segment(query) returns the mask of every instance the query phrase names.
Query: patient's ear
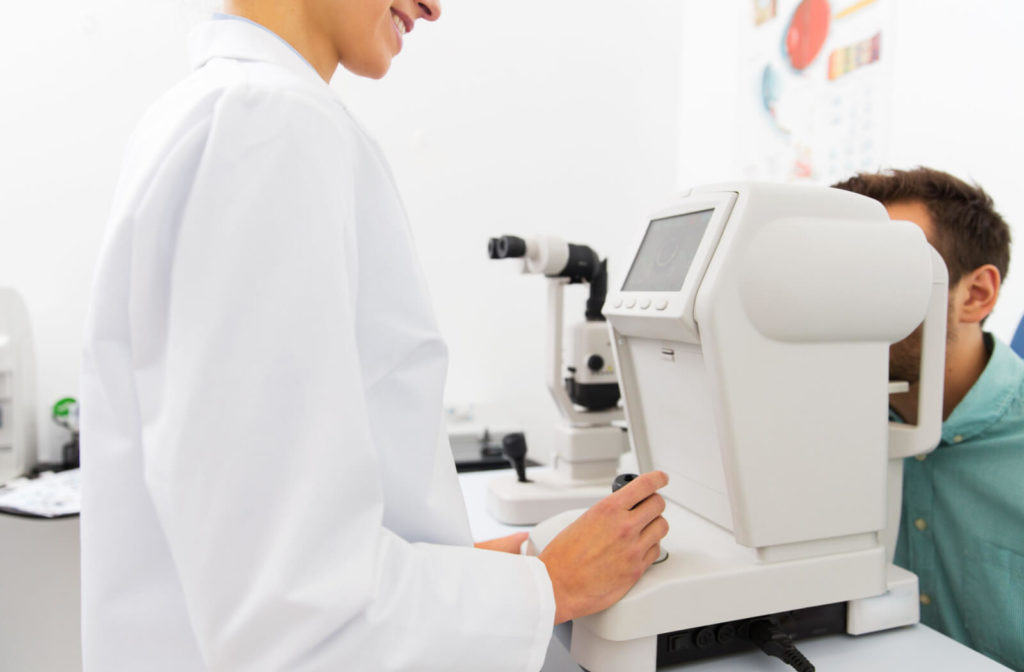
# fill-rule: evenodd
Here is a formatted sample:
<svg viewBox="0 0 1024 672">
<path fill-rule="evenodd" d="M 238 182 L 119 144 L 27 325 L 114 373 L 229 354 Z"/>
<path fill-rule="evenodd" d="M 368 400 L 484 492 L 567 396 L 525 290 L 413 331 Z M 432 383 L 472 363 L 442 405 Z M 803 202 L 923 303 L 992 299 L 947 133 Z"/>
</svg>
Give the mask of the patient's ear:
<svg viewBox="0 0 1024 672">
<path fill-rule="evenodd" d="M 1001 283 L 1001 277 L 998 270 L 994 265 L 986 264 L 964 275 L 957 284 L 955 297 L 958 304 L 959 322 L 964 323 L 978 323 L 989 315 L 994 308 L 999 294 Z"/>
</svg>

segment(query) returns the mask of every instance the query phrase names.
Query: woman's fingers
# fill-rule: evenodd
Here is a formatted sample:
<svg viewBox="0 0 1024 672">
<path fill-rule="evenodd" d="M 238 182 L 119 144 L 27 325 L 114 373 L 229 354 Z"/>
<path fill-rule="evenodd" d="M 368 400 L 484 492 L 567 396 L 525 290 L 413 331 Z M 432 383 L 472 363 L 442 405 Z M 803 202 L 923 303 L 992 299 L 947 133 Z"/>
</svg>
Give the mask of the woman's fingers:
<svg viewBox="0 0 1024 672">
<path fill-rule="evenodd" d="M 669 530 L 669 525 L 667 521 L 664 517 L 658 516 L 645 526 L 640 534 L 640 543 L 643 545 L 658 545 L 662 539 L 666 536 Z"/>
<path fill-rule="evenodd" d="M 649 496 L 644 500 L 635 506 L 631 513 L 631 517 L 636 521 L 637 529 L 641 529 L 663 513 L 666 507 L 665 499 L 659 494 L 656 493 Z"/>
<path fill-rule="evenodd" d="M 627 510 L 632 509 L 668 483 L 668 477 L 663 471 L 653 471 L 640 475 L 611 495 L 611 499 L 619 506 Z"/>
<path fill-rule="evenodd" d="M 643 558 L 644 565 L 648 567 L 656 561 L 660 555 L 661 551 L 660 544 L 655 544 L 647 550 Z"/>
</svg>

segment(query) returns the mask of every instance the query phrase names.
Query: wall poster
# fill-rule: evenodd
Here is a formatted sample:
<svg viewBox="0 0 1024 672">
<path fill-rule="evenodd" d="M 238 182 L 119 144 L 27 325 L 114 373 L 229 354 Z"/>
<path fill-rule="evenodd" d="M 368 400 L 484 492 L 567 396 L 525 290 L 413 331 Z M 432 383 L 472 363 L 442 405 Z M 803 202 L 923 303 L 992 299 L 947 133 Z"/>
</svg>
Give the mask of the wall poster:
<svg viewBox="0 0 1024 672">
<path fill-rule="evenodd" d="M 828 184 L 859 171 L 874 171 L 886 165 L 890 115 L 890 65 L 885 52 L 891 24 L 888 0 L 750 0 L 752 12 L 741 39 L 740 84 L 738 163 L 747 179 L 797 181 Z"/>
</svg>

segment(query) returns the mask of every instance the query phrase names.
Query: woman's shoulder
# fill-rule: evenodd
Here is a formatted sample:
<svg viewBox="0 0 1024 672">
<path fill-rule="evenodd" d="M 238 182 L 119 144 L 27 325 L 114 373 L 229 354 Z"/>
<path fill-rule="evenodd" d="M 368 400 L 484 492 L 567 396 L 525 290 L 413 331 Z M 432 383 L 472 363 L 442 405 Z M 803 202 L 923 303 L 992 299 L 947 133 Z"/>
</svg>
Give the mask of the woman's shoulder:
<svg viewBox="0 0 1024 672">
<path fill-rule="evenodd" d="M 331 89 L 326 86 L 317 87 L 270 63 L 246 62 L 224 59 L 207 63 L 164 94 L 148 109 L 133 133 L 126 158 L 145 164 L 158 164 L 174 153 L 201 155 L 212 151 L 244 154 L 255 148 L 271 144 L 309 157 L 311 161 L 332 165 L 364 161 L 377 152 L 376 148 Z"/>
<path fill-rule="evenodd" d="M 361 130 L 339 99 L 329 87 L 312 85 L 273 63 L 243 62 L 225 59 L 206 64 L 170 90 L 149 109 L 139 126 L 174 127 L 185 129 L 201 124 L 215 125 L 226 117 L 233 122 L 239 117 L 250 123 L 264 124 L 270 132 L 303 129 L 325 134 L 361 135 Z"/>
</svg>

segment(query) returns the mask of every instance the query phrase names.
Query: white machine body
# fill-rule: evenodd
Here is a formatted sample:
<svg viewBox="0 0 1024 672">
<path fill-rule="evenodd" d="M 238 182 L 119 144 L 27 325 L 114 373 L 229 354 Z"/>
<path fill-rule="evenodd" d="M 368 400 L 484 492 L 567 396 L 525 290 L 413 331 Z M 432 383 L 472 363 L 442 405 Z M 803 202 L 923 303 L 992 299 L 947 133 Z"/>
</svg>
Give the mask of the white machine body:
<svg viewBox="0 0 1024 672">
<path fill-rule="evenodd" d="M 852 193 L 820 187 L 744 183 L 695 189 L 653 216 L 637 244 L 633 262 L 618 291 L 610 290 L 604 312 L 610 322 L 632 444 L 641 470 L 667 471 L 668 560 L 652 567 L 617 605 L 573 623 L 572 655 L 591 672 L 654 670 L 656 635 L 699 626 L 820 605 L 849 602 L 847 629 L 857 634 L 918 621 L 916 576 L 890 565 L 899 512 L 902 457 L 930 451 L 939 441 L 947 291 L 945 265 L 914 223 L 891 221 L 881 203 Z M 897 426 L 888 422 L 888 349 L 924 322 L 919 425 Z M 538 551 L 581 512 L 569 512 L 537 526 L 530 545 Z"/>
<path fill-rule="evenodd" d="M 37 452 L 35 393 L 35 365 L 31 330 L 27 308 L 19 294 L 11 288 L 0 287 L 0 484 L 24 474 L 35 464 Z"/>
<path fill-rule="evenodd" d="M 575 378 L 580 384 L 617 384 L 618 380 L 615 366 L 610 334 L 606 322 L 592 321 L 580 321 L 573 326 L 568 345 L 569 349 L 567 360 Z"/>
</svg>

